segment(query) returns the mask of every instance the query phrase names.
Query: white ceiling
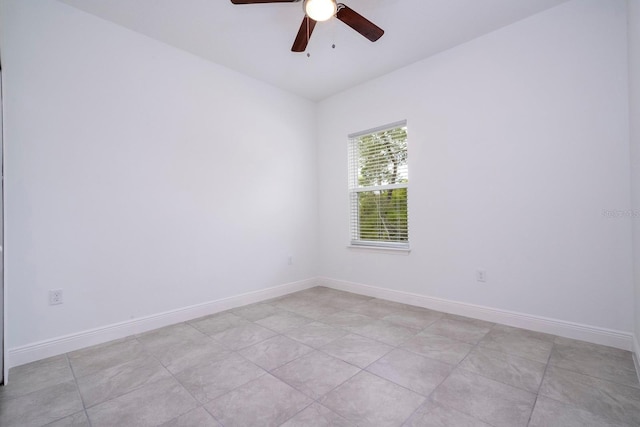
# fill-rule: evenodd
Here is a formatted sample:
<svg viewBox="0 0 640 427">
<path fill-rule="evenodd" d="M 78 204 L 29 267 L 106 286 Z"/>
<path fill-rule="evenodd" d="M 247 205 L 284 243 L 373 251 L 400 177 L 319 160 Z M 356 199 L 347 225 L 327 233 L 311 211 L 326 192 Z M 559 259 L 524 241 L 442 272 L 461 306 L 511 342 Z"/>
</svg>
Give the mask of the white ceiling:
<svg viewBox="0 0 640 427">
<path fill-rule="evenodd" d="M 62 2 L 204 58 L 312 100 L 319 100 L 353 86 L 407 65 L 562 3 L 568 0 L 342 0 L 347 5 L 384 29 L 386 34 L 377 42 L 372 43 L 335 18 L 317 25 L 307 49 L 310 57 L 303 53 L 291 53 L 290 48 L 303 18 L 302 3 L 289 3 L 234 5 L 228 0 L 58 0 Z"/>
</svg>

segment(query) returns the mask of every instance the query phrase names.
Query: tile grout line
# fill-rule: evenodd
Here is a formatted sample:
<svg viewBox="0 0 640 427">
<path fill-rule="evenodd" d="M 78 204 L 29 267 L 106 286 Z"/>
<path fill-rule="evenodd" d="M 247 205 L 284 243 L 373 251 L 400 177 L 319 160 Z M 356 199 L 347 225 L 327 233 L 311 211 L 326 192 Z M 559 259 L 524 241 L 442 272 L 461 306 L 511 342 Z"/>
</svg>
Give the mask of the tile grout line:
<svg viewBox="0 0 640 427">
<path fill-rule="evenodd" d="M 274 376 L 269 370 L 265 369 L 249 359 L 239 352 L 242 350 L 261 343 L 267 340 L 280 336 L 291 339 L 278 332 L 258 324 L 253 321 L 246 319 L 239 315 L 235 315 L 248 321 L 248 324 L 255 324 L 271 331 L 277 334 L 247 346 L 236 349 L 231 349 L 219 341 L 209 334 L 201 330 L 196 326 L 188 322 L 181 322 L 187 324 L 206 336 L 214 342 L 221 345 L 225 350 L 237 355 L 266 373 L 273 376 L 279 380 L 281 380 Z M 201 407 L 219 423 L 224 426 L 224 424 L 213 414 L 206 409 L 204 406 L 223 396 L 234 391 L 243 386 L 264 376 L 264 373 L 258 377 L 239 385 L 212 399 L 209 399 L 207 403 L 202 403 L 178 380 L 156 356 L 152 354 L 158 361 L 181 386 L 193 397 L 195 401 L 200 404 L 196 407 Z M 204 317 L 215 317 L 216 315 L 228 312 L 233 314 L 232 309 Z M 243 327 L 244 326 L 235 326 L 219 332 L 223 332 L 231 329 Z M 203 362 L 190 368 L 207 364 L 207 362 Z M 296 360 L 306 355 L 307 354 L 299 356 Z M 175 419 L 185 414 L 181 414 Z M 140 344 L 144 347 L 143 343 Z"/>
<path fill-rule="evenodd" d="M 453 367 L 449 373 L 449 374 L 444 377 L 441 382 L 437 384 L 421 404 L 403 421 L 403 425 L 413 417 L 421 407 L 431 399 L 431 396 L 436 390 L 441 385 L 448 379 L 460 363 L 462 363 L 462 359 L 457 365 L 449 365 Z M 436 323 L 438 321 L 435 321 L 423 329 L 423 330 Z M 403 349 L 405 350 L 417 355 L 417 353 L 414 353 L 407 349 Z M 426 358 L 430 360 L 434 360 L 436 359 Z M 472 348 L 467 355 L 474 349 Z M 471 418 L 477 419 L 475 416 Z M 426 357 L 422 355 L 418 356 Z"/>
<path fill-rule="evenodd" d="M 315 398 L 310 396 L 285 380 L 269 372 L 272 376 L 288 385 L 305 396 L 309 397 L 312 401 L 311 403 L 283 422 L 281 425 L 284 424 L 305 410 L 310 407 L 315 403 L 329 410 L 342 418 L 346 420 L 346 418 L 329 408 L 328 408 L 320 402 L 320 399 L 329 394 L 339 387 L 364 371 L 364 369 L 357 367 L 360 370 L 353 375 L 349 377 L 325 393 L 319 398 Z M 276 370 L 289 364 L 303 357 L 303 356 L 274 369 Z M 342 360 L 335 357 L 322 352 L 321 353 L 334 358 L 348 364 L 348 362 Z M 314 348 L 314 352 L 315 351 L 321 352 L 319 349 Z"/>
<path fill-rule="evenodd" d="M 139 340 L 137 336 L 134 336 L 135 341 L 144 348 L 146 353 L 147 353 L 160 364 L 167 373 L 193 398 L 196 403 L 201 403 L 192 394 L 173 374 L 162 362 L 156 355 L 149 351 L 147 347 Z M 193 408 L 173 418 L 173 420 L 187 413 L 196 408 Z M 131 391 L 134 391 L 153 383 L 147 383 L 149 384 L 144 384 L 137 388 Z M 180 324 L 185 322 L 181 322 Z"/>
<path fill-rule="evenodd" d="M 68 355 L 68 353 L 65 353 L 64 355 L 75 382 L 76 388 L 82 404 L 85 415 L 90 427 L 92 426 L 92 423 L 90 418 L 89 417 L 86 406 L 84 398 L 81 393 L 79 385 L 76 374 L 71 363 L 71 361 Z"/>
<path fill-rule="evenodd" d="M 640 390 L 640 384 L 636 386 L 624 383 L 610 379 L 600 377 L 576 370 L 571 368 L 563 367 L 556 365 L 550 365 L 558 369 L 570 372 L 580 375 L 585 376 L 598 381 L 602 381 L 621 386 Z M 628 372 L 632 371 L 623 367 L 618 369 L 620 369 Z M 553 349 L 557 344 L 554 340 L 553 345 Z M 635 370 L 633 372 L 635 375 Z M 549 360 L 550 363 L 550 357 Z"/>
<path fill-rule="evenodd" d="M 365 338 L 373 340 L 392 347 L 392 349 L 368 365 L 369 366 L 382 358 L 392 351 L 397 348 L 397 346 L 393 346 L 382 342 L 372 338 L 362 336 L 345 329 L 321 322 L 323 318 L 328 316 L 321 317 L 320 319 L 313 319 L 279 307 L 273 307 L 281 311 L 292 313 L 298 316 L 307 318 L 312 321 L 284 332 L 280 332 L 256 323 L 258 321 L 250 321 L 250 322 L 268 329 L 276 333 L 277 335 L 246 347 L 247 348 L 273 338 L 279 336 L 289 339 L 306 346 L 312 349 L 312 351 L 299 356 L 284 364 L 270 370 L 265 369 L 258 365 L 259 368 L 264 370 L 270 375 L 286 384 L 303 395 L 312 399 L 312 402 L 283 422 L 285 423 L 289 420 L 315 403 L 316 403 L 326 408 L 319 400 L 308 395 L 283 379 L 273 374 L 273 371 L 296 361 L 310 354 L 315 351 L 318 351 L 328 356 L 336 359 L 355 367 L 359 369 L 359 371 L 339 384 L 334 387 L 330 390 L 322 395 L 321 398 L 327 395 L 351 379 L 365 370 L 365 369 L 324 352 L 319 348 L 313 347 L 289 337 L 283 334 L 286 332 L 304 327 L 306 324 L 316 322 L 322 323 L 330 327 L 344 331 L 350 334 L 361 336 Z M 238 386 L 220 396 L 225 395 L 255 380 L 255 379 Z M 238 354 L 244 358 L 249 362 L 255 364 L 255 363 L 238 352 Z M 341 338 L 341 336 L 325 344 L 326 345 Z M 335 313 L 344 312 L 349 312 L 343 309 L 341 309 Z M 403 388 L 401 385 L 391 382 Z M 341 414 L 336 414 L 343 418 Z M 334 413 L 336 412 L 328 408 L 329 409 Z"/>
<path fill-rule="evenodd" d="M 535 395 L 535 399 L 527 422 L 527 426 L 529 426 L 539 398 L 541 389 L 547 374 L 547 371 L 550 365 L 551 357 L 556 345 L 555 338 L 552 342 L 552 347 L 549 353 L 543 374 L 539 385 Z"/>
<path fill-rule="evenodd" d="M 64 355 L 68 365 L 71 372 L 79 394 L 83 408 L 83 409 L 86 414 L 88 420 L 88 415 L 86 405 L 84 399 L 80 390 L 76 374 L 71 363 L 71 361 L 68 355 L 70 353 L 65 353 Z"/>
<path fill-rule="evenodd" d="M 160 381 L 161 380 L 157 380 L 150 383 L 143 384 L 133 388 L 125 393 L 115 396 L 103 401 L 94 404 L 85 409 L 90 409 L 107 402 L 109 402 L 136 391 L 150 384 Z M 131 335 L 132 338 L 127 337 L 127 341 L 135 341 L 143 348 L 145 357 L 151 357 L 155 358 L 155 356 L 149 352 L 145 346 L 136 339 L 135 335 Z M 95 375 L 105 370 L 120 367 L 135 360 L 136 359 L 128 359 L 125 361 L 117 364 L 108 368 L 102 369 L 92 374 L 86 375 L 85 376 L 90 376 Z M 81 394 L 81 396 L 84 406 L 84 399 Z M 160 363 L 163 368 L 165 367 Z"/>
<path fill-rule="evenodd" d="M 261 378 L 266 374 L 270 375 L 279 380 L 282 381 L 281 379 L 272 374 L 270 370 L 268 370 L 257 364 L 239 352 L 239 351 L 264 342 L 270 339 L 280 336 L 290 339 L 293 341 L 298 342 L 278 332 L 260 325 L 258 325 L 277 333 L 275 335 L 242 348 L 235 350 L 227 349 L 266 373 L 256 378 L 250 380 L 233 388 L 203 404 L 202 407 L 219 423 L 224 426 L 224 424 L 213 414 L 207 410 L 204 406 L 223 396 L 224 396 L 248 384 Z M 299 359 L 310 353 L 310 352 L 298 357 L 285 364 L 273 369 L 273 370 Z M 211 336 L 207 334 L 207 336 L 224 347 L 224 345 Z M 316 401 L 312 399 L 313 401 L 299 412 L 305 409 Z M 296 388 L 285 382 L 285 383 L 299 392 Z M 255 324 L 255 321 L 248 321 L 252 324 Z M 313 347 L 307 346 L 309 347 L 313 349 Z M 307 395 L 301 392 L 305 396 Z M 178 381 L 181 385 L 183 384 Z"/>
<path fill-rule="evenodd" d="M 436 390 L 459 368 L 464 370 L 460 366 L 479 345 L 482 340 L 488 334 L 489 334 L 495 325 L 494 323 L 487 333 L 474 344 L 465 356 L 455 365 L 450 365 L 454 367 L 449 374 L 434 388 L 425 401 L 425 402 L 431 399 L 431 397 Z M 447 407 L 453 410 L 464 414 L 472 418 L 491 425 L 490 423 L 480 419 L 472 415 L 458 409 L 450 407 L 439 402 L 434 402 L 440 405 Z M 404 421 L 405 423 L 416 413 L 419 408 L 411 414 L 411 416 Z M 431 360 L 436 360 L 434 359 L 427 358 Z M 448 337 L 446 338 L 453 339 Z"/>
<path fill-rule="evenodd" d="M 343 360 L 325 352 L 320 348 L 316 349 L 327 355 L 342 361 L 360 369 L 360 371 L 351 377 L 327 392 L 322 396 L 326 396 L 357 375 L 363 372 L 373 375 L 383 380 L 400 387 L 408 391 L 424 397 L 423 401 L 421 403 L 404 421 L 405 422 L 409 420 L 429 399 L 434 390 L 449 377 L 474 348 L 478 346 L 480 340 L 474 345 L 472 347 L 469 352 L 457 365 L 453 365 L 434 359 L 425 356 L 414 352 L 401 346 L 443 318 L 446 313 L 438 312 L 437 313 L 444 314 L 421 328 L 414 328 L 388 321 L 381 318 L 380 319 L 370 316 L 350 311 L 347 309 L 342 309 L 336 313 L 342 312 L 361 315 L 367 317 L 369 317 L 375 321 L 384 321 L 394 326 L 401 326 L 407 328 L 416 330 L 417 332 L 396 345 L 392 345 L 378 340 L 378 339 L 362 335 L 340 326 L 335 326 L 327 323 L 331 327 L 345 331 L 351 334 L 375 341 L 388 346 L 392 347 L 389 351 L 370 363 L 364 368 Z M 367 370 L 367 368 L 378 362 L 394 350 L 404 350 L 423 358 L 434 361 L 447 364 L 453 367 L 451 371 L 434 389 L 428 396 L 422 395 L 402 385 L 383 377 Z M 402 313 L 402 310 L 398 309 L 398 313 Z M 322 318 L 315 321 L 322 322 Z M 317 403 L 323 406 L 318 400 L 316 400 Z M 341 338 L 338 338 L 330 342 L 339 340 Z M 478 419 L 468 414 L 466 414 L 475 419 Z M 457 341 L 459 341 L 448 337 L 445 337 Z M 496 325 L 493 323 L 492 328 Z M 461 341 L 460 342 L 467 344 L 469 344 Z"/>
<path fill-rule="evenodd" d="M 197 404 L 196 407 L 184 412 L 169 420 L 167 422 L 174 420 L 200 407 L 201 407 L 208 413 L 218 422 L 222 425 L 224 424 L 203 407 L 207 403 L 201 403 L 182 382 L 178 380 L 175 376 L 168 368 L 155 354 L 151 353 L 143 343 L 139 341 L 137 337 L 133 338 L 144 348 L 146 352 L 158 362 L 164 369 L 194 400 Z M 200 332 L 207 337 L 215 342 L 212 337 L 197 329 L 195 326 L 188 324 L 188 326 L 192 327 Z M 146 384 L 135 389 L 136 390 L 148 384 Z M 177 324 L 183 323 L 187 324 L 187 322 L 182 322 Z"/>
<path fill-rule="evenodd" d="M 601 381 L 620 386 L 636 389 L 636 387 L 631 386 L 604 379 L 557 366 L 550 363 L 551 357 L 556 345 L 554 340 L 552 351 L 549 356 L 548 362 L 545 367 L 545 371 L 536 396 L 536 404 L 539 397 L 541 388 L 547 373 L 548 368 L 550 367 L 582 376 L 599 381 Z M 576 410 L 586 412 L 599 418 L 603 418 L 612 423 L 620 423 L 620 421 L 611 416 L 597 413 L 594 412 L 589 409 L 578 406 L 572 403 L 565 402 L 548 396 L 542 395 L 546 399 L 552 400 L 564 406 L 567 406 Z M 533 409 L 529 422 L 530 423 L 533 413 Z M 622 422 L 626 424 L 626 420 Z"/>
<path fill-rule="evenodd" d="M 483 349 L 504 355 L 509 357 L 513 357 L 523 359 L 532 362 L 543 364 L 545 365 L 545 371 L 547 366 L 546 362 L 543 362 L 507 352 L 486 347 L 481 345 L 484 336 L 475 344 L 473 344 L 469 352 L 456 366 L 457 369 L 461 363 L 464 362 L 473 351 L 477 349 Z M 515 385 L 509 384 L 500 380 L 489 377 L 481 373 L 470 371 L 462 367 L 459 368 L 462 369 L 473 374 L 495 382 L 527 392 L 531 394 L 537 394 L 532 391 Z M 546 359 L 549 360 L 551 353 L 550 352 Z M 550 340 L 553 349 L 554 342 Z M 487 336 L 491 330 L 484 335 Z M 538 387 L 539 390 L 542 380 Z M 496 323 L 495 325 L 501 325 Z M 449 338 L 455 340 L 453 338 Z"/>
<path fill-rule="evenodd" d="M 637 390 L 640 390 L 640 386 L 638 387 L 604 378 L 592 375 L 572 369 L 558 366 L 556 365 L 550 365 L 557 369 L 575 374 L 587 377 L 594 380 L 603 382 L 613 384 L 617 386 L 625 387 Z"/>
<path fill-rule="evenodd" d="M 148 358 L 152 358 L 157 361 L 168 374 L 179 384 L 181 385 L 198 404 L 200 403 L 182 384 L 153 353 L 152 354 L 143 343 L 139 341 L 136 335 L 131 335 L 128 340 L 137 342 L 141 346 L 144 351 L 144 356 Z M 89 409 L 117 399 L 130 394 L 143 388 L 146 386 L 150 385 L 162 380 L 162 379 L 151 382 L 142 384 L 133 388 L 125 393 L 115 396 L 103 401 L 96 403 L 88 408 L 86 406 L 81 393 L 80 394 L 84 409 L 90 424 L 92 424 L 87 411 Z M 110 368 L 117 367 L 123 365 L 132 361 L 133 360 L 128 360 L 117 364 Z M 185 323 L 187 322 L 181 322 L 173 325 L 169 325 L 169 327 Z M 77 385 L 77 378 L 72 369 L 76 383 Z M 174 418 L 184 415 L 185 413 L 181 414 Z M 95 373 L 101 372 L 99 371 Z M 78 390 L 79 392 L 79 385 Z"/>
<path fill-rule="evenodd" d="M 307 395 L 303 392 L 272 373 L 272 372 L 286 365 L 302 358 L 316 350 L 315 348 L 308 346 L 312 351 L 301 355 L 286 363 L 271 370 L 268 370 L 257 364 L 239 352 L 239 351 L 261 343 L 267 340 L 280 336 L 291 340 L 297 343 L 305 345 L 304 343 L 301 343 L 286 336 L 282 333 L 270 329 L 271 331 L 276 332 L 276 335 L 248 346 L 242 348 L 237 351 L 232 351 L 247 361 L 265 372 L 265 374 L 269 375 L 282 382 L 303 395 L 310 398 L 313 401 L 294 414 L 282 423 L 283 424 L 315 403 L 317 403 L 317 400 Z M 248 381 L 233 388 L 211 400 L 208 403 L 212 402 L 217 399 L 230 393 L 246 385 L 263 377 L 264 374 L 258 377 Z M 204 409 L 211 415 L 222 425 L 224 424 L 219 420 L 205 408 Z M 251 323 L 255 323 L 255 321 L 250 321 Z"/>
<path fill-rule="evenodd" d="M 508 356 L 518 357 L 526 360 L 541 363 L 539 361 L 508 353 L 498 350 L 488 348 L 481 345 L 482 341 L 493 329 L 493 328 L 501 324 L 495 323 L 491 327 L 472 347 L 462 360 L 456 364 L 450 373 L 434 390 L 434 391 L 452 375 L 456 370 L 461 369 L 491 381 L 496 382 L 537 396 L 531 408 L 532 413 L 535 406 L 538 394 L 520 387 L 505 383 L 505 382 L 489 377 L 480 373 L 469 371 L 460 366 L 471 354 L 475 350 L 479 348 L 484 348 L 488 350 Z M 480 419 L 472 415 L 462 411 L 456 408 L 452 408 L 445 404 L 444 406 L 446 406 L 453 410 L 460 412 L 480 421 L 490 424 L 486 421 Z M 545 370 L 539 385 L 538 386 L 538 390 L 540 389 L 552 351 L 550 351 L 547 357 L 547 363 L 545 363 Z M 431 360 L 436 360 L 412 351 L 409 349 L 406 350 Z M 446 338 L 456 341 L 454 338 L 444 336 Z M 553 350 L 555 342 L 551 341 Z M 466 342 L 460 341 L 458 341 L 464 343 Z M 444 335 L 437 335 L 440 336 Z"/>
<path fill-rule="evenodd" d="M 404 422 L 408 421 L 418 410 L 422 406 L 429 400 L 433 392 L 452 375 L 457 368 L 463 369 L 465 368 L 459 368 L 463 361 L 470 355 L 472 351 L 479 347 L 481 348 L 480 343 L 482 340 L 497 324 L 493 323 L 491 327 L 471 348 L 464 358 L 455 365 L 431 358 L 419 353 L 414 352 L 407 348 L 402 347 L 406 342 L 414 338 L 431 326 L 443 318 L 448 313 L 438 312 L 444 315 L 425 326 L 412 336 L 406 339 L 396 346 L 390 345 L 393 348 L 382 356 L 369 364 L 364 368 L 359 368 L 363 371 L 365 371 L 382 379 L 419 395 L 420 394 L 402 385 L 389 380 L 367 370 L 368 366 L 369 367 L 383 358 L 393 351 L 398 349 L 406 351 L 429 360 L 447 364 L 453 367 L 451 371 L 434 389 L 412 413 Z M 485 376 L 483 375 L 474 373 L 474 374 L 493 381 L 525 391 L 532 394 L 532 392 L 502 382 Z M 352 334 L 356 335 L 388 345 L 388 344 L 373 338 L 358 334 L 347 329 L 342 329 Z M 469 344 L 468 342 L 460 341 L 456 339 L 438 334 L 432 334 L 437 336 L 441 336 L 445 338 L 465 344 Z M 467 414 L 455 408 L 450 408 L 467 415 L 475 419 L 479 419 L 471 414 Z M 347 310 L 340 310 L 343 312 L 358 314 Z M 326 394 L 328 394 L 337 388 L 336 387 Z M 507 355 L 510 355 L 506 353 L 495 351 Z M 380 321 L 385 319 L 376 319 Z M 372 317 L 370 316 L 363 315 L 367 317 Z M 343 328 L 338 327 L 339 329 Z"/>
<path fill-rule="evenodd" d="M 383 380 L 423 397 L 425 397 L 419 406 L 403 421 L 403 424 L 407 422 L 429 399 L 434 390 L 447 379 L 464 359 L 460 361 L 457 365 L 454 365 L 434 359 L 425 356 L 411 351 L 401 346 L 440 320 L 443 316 L 439 317 L 441 318 L 436 319 L 425 326 L 421 329 L 417 329 L 416 333 L 410 337 L 407 338 L 395 346 L 383 342 L 376 339 L 355 333 L 346 329 L 338 328 L 358 336 L 376 341 L 382 344 L 388 345 L 392 348 L 377 359 L 370 363 L 363 369 L 346 361 L 343 362 L 350 364 L 359 368 L 360 372 L 351 377 L 350 379 L 363 372 L 373 375 Z M 382 359 L 395 350 L 403 350 L 425 359 L 446 364 L 453 367 L 451 371 L 434 389 L 427 397 L 407 387 L 390 380 L 368 370 L 368 368 Z M 348 381 L 347 379 L 345 381 L 328 392 L 324 396 L 329 394 Z M 347 310 L 340 310 L 345 312 L 352 313 Z M 324 353 L 332 357 L 336 357 L 326 353 Z M 473 350 L 474 346 L 467 355 Z M 475 416 L 471 418 L 477 419 Z M 381 318 L 376 320 L 382 320 Z M 337 358 L 339 360 L 343 360 L 338 358 Z"/>
<path fill-rule="evenodd" d="M 362 368 L 349 362 L 322 351 L 321 348 L 313 348 L 314 351 L 317 351 L 327 356 L 335 359 L 352 366 L 353 366 L 360 370 L 325 393 L 319 398 L 314 398 L 308 395 L 283 379 L 275 375 L 269 371 L 269 374 L 293 388 L 304 395 L 312 399 L 313 402 L 306 407 L 289 418 L 285 423 L 315 403 L 316 403 L 336 414 L 342 418 L 350 422 L 349 420 L 332 409 L 325 406 L 320 400 L 321 399 L 331 393 L 350 380 L 363 372 L 367 372 L 368 373 L 414 393 L 416 393 L 401 385 L 395 383 L 384 378 L 380 377 L 373 373 L 366 371 L 366 367 Z M 393 348 L 380 357 L 366 366 L 368 367 L 375 363 L 397 348 L 397 347 L 390 346 Z M 309 354 L 307 353 L 273 370 L 276 370 L 293 362 Z M 329 325 L 329 326 L 357 335 L 349 331 Z M 326 344 L 327 345 L 334 341 L 335 341 L 341 338 L 337 338 Z M 364 338 L 375 340 L 371 338 L 362 336 Z M 390 345 L 384 343 L 381 344 Z"/>
</svg>

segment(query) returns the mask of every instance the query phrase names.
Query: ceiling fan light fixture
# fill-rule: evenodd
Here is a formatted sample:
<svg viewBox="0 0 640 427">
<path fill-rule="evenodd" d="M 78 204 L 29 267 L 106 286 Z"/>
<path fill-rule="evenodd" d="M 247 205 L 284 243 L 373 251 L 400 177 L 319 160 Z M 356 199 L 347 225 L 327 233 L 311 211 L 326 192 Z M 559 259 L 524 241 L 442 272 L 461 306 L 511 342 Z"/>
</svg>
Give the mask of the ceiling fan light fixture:
<svg viewBox="0 0 640 427">
<path fill-rule="evenodd" d="M 337 12 L 337 5 L 335 0 L 305 0 L 304 5 L 304 10 L 307 16 L 312 19 L 319 22 L 325 21 L 329 19 L 334 16 Z"/>
</svg>

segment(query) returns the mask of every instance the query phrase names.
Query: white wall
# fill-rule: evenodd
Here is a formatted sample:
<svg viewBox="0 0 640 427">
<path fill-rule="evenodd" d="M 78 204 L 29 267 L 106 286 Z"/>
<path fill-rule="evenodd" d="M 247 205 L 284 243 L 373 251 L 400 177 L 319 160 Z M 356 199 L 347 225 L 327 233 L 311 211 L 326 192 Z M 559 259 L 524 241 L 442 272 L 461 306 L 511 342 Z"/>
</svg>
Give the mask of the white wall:
<svg viewBox="0 0 640 427">
<path fill-rule="evenodd" d="M 640 0 L 628 0 L 628 29 L 629 79 L 630 88 L 629 93 L 630 140 L 631 144 L 632 204 L 634 214 L 633 223 L 633 235 L 634 251 L 633 255 L 635 295 L 635 354 L 640 357 L 640 77 L 640 21 Z"/>
<path fill-rule="evenodd" d="M 8 301 L 9 349 L 47 339 L 315 276 L 317 214 L 314 104 L 51 0 L 27 1 L 2 1 L 2 47 L 6 128 L 6 242 Z M 48 289 L 64 289 L 64 305 L 48 306 Z M 295 258 L 292 266 L 286 265 L 289 253 Z"/>
<path fill-rule="evenodd" d="M 321 102 L 319 106 L 51 0 L 0 2 L 6 129 L 6 230 L 9 348 L 306 278 L 317 275 L 623 331 L 633 330 L 630 218 L 606 218 L 602 211 L 629 209 L 630 177 L 628 153 L 626 17 L 624 0 L 576 0 Z M 346 134 L 407 118 L 410 132 L 411 255 L 400 256 L 347 249 Z M 638 146 L 637 83 L 632 93 L 632 138 Z M 64 288 L 65 304 L 51 307 L 47 303 L 48 289 Z M 489 282 L 481 285 L 474 281 L 476 268 L 487 269 Z M 294 255 L 294 265 L 287 266 L 287 255 Z"/>
<path fill-rule="evenodd" d="M 630 181 L 628 150 L 626 7 L 624 0 L 577 0 L 562 5 L 328 99 L 319 104 L 319 178 L 321 273 L 331 278 L 615 330 L 631 332 L 633 323 L 630 220 L 603 217 L 603 210 L 629 210 Z M 410 140 L 410 255 L 404 256 L 348 249 L 347 144 L 347 134 L 407 118 Z M 475 282 L 475 270 L 487 269 L 488 283 Z"/>
</svg>

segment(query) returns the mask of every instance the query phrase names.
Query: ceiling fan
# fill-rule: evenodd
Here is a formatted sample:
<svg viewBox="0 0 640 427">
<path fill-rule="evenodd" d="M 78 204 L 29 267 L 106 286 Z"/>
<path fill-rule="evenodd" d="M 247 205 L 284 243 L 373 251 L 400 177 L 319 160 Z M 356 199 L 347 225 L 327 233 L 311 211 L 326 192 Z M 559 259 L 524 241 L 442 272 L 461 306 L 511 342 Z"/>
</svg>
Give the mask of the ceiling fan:
<svg viewBox="0 0 640 427">
<path fill-rule="evenodd" d="M 232 3 L 237 5 L 242 4 L 285 3 L 291 3 L 303 1 L 303 8 L 305 15 L 292 47 L 292 52 L 304 52 L 317 22 L 327 20 L 334 16 L 368 39 L 373 42 L 377 41 L 384 33 L 382 29 L 347 6 L 334 0 L 231 0 Z"/>
</svg>

